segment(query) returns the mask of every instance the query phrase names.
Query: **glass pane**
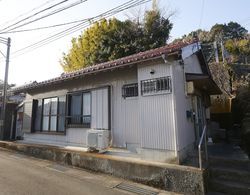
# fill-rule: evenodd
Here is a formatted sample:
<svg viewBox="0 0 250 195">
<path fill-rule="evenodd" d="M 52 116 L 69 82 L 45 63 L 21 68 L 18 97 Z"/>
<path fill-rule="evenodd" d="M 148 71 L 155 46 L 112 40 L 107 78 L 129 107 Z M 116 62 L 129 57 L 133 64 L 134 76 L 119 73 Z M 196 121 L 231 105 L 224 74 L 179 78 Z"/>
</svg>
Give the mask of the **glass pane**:
<svg viewBox="0 0 250 195">
<path fill-rule="evenodd" d="M 73 95 L 71 96 L 70 109 L 71 123 L 74 124 L 80 124 L 81 122 L 81 108 L 82 98 L 81 94 L 76 94 L 78 95 Z"/>
<path fill-rule="evenodd" d="M 58 103 L 57 105 L 58 99 L 59 98 L 51 98 L 51 115 L 57 115 L 57 109 Z"/>
<path fill-rule="evenodd" d="M 59 105 L 58 114 L 61 115 L 65 115 L 65 110 L 66 100 L 66 96 L 61 96 L 63 97 L 59 97 Z"/>
<path fill-rule="evenodd" d="M 50 131 L 56 131 L 57 123 L 57 116 L 51 116 L 50 121 Z"/>
<path fill-rule="evenodd" d="M 59 132 L 63 132 L 65 129 L 65 117 L 63 116 L 59 116 L 58 119 L 58 130 Z"/>
<path fill-rule="evenodd" d="M 83 93 L 83 115 L 91 115 L 91 94 L 89 93 Z"/>
<path fill-rule="evenodd" d="M 49 117 L 48 116 L 44 116 L 43 119 L 42 130 L 47 131 L 48 131 L 49 127 Z"/>
<path fill-rule="evenodd" d="M 44 99 L 44 106 L 43 111 L 43 115 L 49 115 L 50 111 L 50 99 Z"/>
<path fill-rule="evenodd" d="M 40 131 L 41 130 L 41 126 L 42 112 L 42 100 L 38 100 L 38 103 L 36 111 L 35 120 L 35 129 L 36 131 Z"/>
</svg>

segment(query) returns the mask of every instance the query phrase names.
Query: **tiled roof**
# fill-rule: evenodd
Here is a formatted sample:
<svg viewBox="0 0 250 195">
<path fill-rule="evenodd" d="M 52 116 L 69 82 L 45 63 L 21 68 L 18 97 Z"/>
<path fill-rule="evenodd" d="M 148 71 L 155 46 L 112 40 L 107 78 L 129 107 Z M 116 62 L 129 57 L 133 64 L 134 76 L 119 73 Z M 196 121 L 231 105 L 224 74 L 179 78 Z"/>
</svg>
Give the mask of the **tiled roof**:
<svg viewBox="0 0 250 195">
<path fill-rule="evenodd" d="M 111 61 L 106 62 L 94 65 L 75 71 L 74 71 L 67 73 L 63 73 L 61 76 L 51 79 L 40 82 L 33 82 L 33 83 L 11 89 L 15 92 L 24 92 L 28 90 L 52 84 L 55 84 L 60 82 L 69 80 L 94 73 L 118 68 L 134 64 L 143 61 L 149 60 L 160 56 L 163 54 L 169 54 L 180 51 L 182 48 L 190 44 L 197 42 L 197 40 L 193 40 L 192 42 L 180 42 L 173 44 L 169 44 L 159 48 L 153 49 L 128 56 Z"/>
</svg>

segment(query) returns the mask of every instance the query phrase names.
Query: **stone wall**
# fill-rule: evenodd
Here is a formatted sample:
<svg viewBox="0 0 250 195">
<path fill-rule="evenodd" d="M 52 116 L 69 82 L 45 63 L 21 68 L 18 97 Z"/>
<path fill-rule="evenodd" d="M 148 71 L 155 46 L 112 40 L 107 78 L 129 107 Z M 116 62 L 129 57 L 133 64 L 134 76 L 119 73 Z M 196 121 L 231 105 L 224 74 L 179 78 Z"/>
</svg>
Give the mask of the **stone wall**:
<svg viewBox="0 0 250 195">
<path fill-rule="evenodd" d="M 202 171 L 196 168 L 177 165 L 172 165 L 164 163 L 154 163 L 131 159 L 131 158 L 92 153 L 74 151 L 57 147 L 32 144 L 24 144 L 12 142 L 0 142 L 0 147 L 18 151 L 28 155 L 57 162 L 65 165 L 69 165 L 94 171 L 105 173 L 151 186 L 169 191 L 195 195 L 205 194 L 206 171 Z"/>
</svg>

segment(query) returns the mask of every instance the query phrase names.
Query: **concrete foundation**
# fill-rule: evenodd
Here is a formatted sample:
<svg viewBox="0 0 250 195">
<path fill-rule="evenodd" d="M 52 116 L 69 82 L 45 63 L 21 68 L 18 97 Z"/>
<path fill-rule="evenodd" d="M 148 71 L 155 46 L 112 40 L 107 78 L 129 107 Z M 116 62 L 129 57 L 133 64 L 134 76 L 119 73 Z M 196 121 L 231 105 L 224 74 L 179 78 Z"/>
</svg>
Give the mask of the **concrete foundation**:
<svg viewBox="0 0 250 195">
<path fill-rule="evenodd" d="M 176 159 L 175 151 L 165 150 L 156 150 L 152 149 L 138 148 L 137 150 L 139 155 L 142 160 L 149 160 L 147 161 L 154 160 L 152 161 L 167 163 L 178 164 L 177 157 Z"/>
<path fill-rule="evenodd" d="M 60 148 L 60 147 L 49 146 L 33 144 L 24 144 L 12 142 L 0 142 L 0 147 L 2 147 L 20 152 L 39 158 L 55 161 L 62 164 L 71 165 L 77 167 L 99 172 L 106 173 L 119 177 L 120 177 L 151 186 L 170 191 L 187 194 L 205 194 L 206 171 L 197 169 L 197 168 L 168 164 L 164 163 L 148 162 L 131 158 L 92 153 L 83 152 Z"/>
</svg>

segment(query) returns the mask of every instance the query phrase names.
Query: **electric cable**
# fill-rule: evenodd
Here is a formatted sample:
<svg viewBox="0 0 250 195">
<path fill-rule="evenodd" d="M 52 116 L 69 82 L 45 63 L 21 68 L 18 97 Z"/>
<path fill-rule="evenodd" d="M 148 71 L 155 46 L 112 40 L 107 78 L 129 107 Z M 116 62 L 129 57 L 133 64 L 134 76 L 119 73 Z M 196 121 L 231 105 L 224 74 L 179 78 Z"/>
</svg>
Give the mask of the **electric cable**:
<svg viewBox="0 0 250 195">
<path fill-rule="evenodd" d="M 41 4 L 38 6 L 26 12 L 19 15 L 12 19 L 5 22 L 1 24 L 0 25 L 1 26 L 3 26 L 15 21 L 16 20 L 17 20 L 22 17 L 31 13 L 36 10 L 41 8 L 46 5 L 56 0 L 50 0 L 48 1 L 44 2 L 46 3 Z"/>
<path fill-rule="evenodd" d="M 60 8 L 49 13 L 40 17 L 25 23 L 21 24 L 17 26 L 16 25 L 20 23 L 37 15 L 45 11 L 68 1 L 69 0 L 63 0 L 65 1 L 61 1 L 61 2 L 49 7 L 50 8 L 43 9 L 43 10 L 36 13 L 31 16 L 27 17 L 26 18 L 15 23 L 6 27 L 6 28 L 0 30 L 0 32 L 8 29 L 8 31 L 10 31 L 21 27 L 32 23 L 45 18 L 53 15 L 63 11 L 65 10 L 73 7 L 87 1 L 88 0 L 80 0 L 64 7 Z M 11 27 L 13 28 L 10 28 Z"/>
<path fill-rule="evenodd" d="M 100 21 L 104 17 L 109 17 L 127 9 L 146 3 L 152 0 L 136 0 L 138 1 L 132 0 L 129 1 L 123 4 L 105 12 L 94 17 L 89 18 L 84 21 L 81 23 L 73 26 L 67 29 L 57 33 L 53 35 L 25 47 L 16 51 L 13 53 L 15 57 L 21 55 L 25 53 L 41 47 L 59 39 L 75 32 L 82 29 L 83 28 L 85 28 L 91 25 L 92 22 L 96 22 Z"/>
</svg>

